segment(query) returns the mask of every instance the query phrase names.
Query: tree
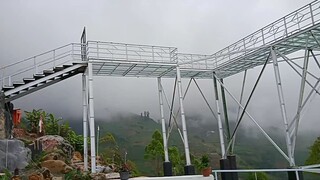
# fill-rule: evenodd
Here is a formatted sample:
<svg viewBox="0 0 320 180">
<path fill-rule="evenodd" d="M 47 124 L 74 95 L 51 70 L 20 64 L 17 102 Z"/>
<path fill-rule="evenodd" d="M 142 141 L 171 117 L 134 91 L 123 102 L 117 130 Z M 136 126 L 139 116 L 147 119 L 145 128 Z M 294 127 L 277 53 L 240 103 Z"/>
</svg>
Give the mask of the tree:
<svg viewBox="0 0 320 180">
<path fill-rule="evenodd" d="M 310 148 L 309 156 L 306 161 L 305 164 L 308 165 L 315 164 L 319 164 L 320 162 L 320 137 L 318 137 L 315 141 L 313 145 Z"/>
<path fill-rule="evenodd" d="M 25 111 L 26 115 L 26 119 L 27 119 L 29 123 L 28 126 L 29 126 L 28 128 L 31 133 L 38 133 L 38 127 L 41 116 L 42 117 L 44 122 L 46 120 L 44 119 L 48 116 L 46 112 L 41 109 L 37 110 L 33 109 L 33 110 L 29 112 L 27 111 Z"/>
<path fill-rule="evenodd" d="M 164 160 L 164 150 L 163 139 L 162 135 L 159 130 L 157 130 L 153 133 L 151 142 L 145 147 L 145 153 L 144 158 L 147 159 L 151 160 L 152 163 L 151 163 L 155 173 L 159 176 L 162 174 L 162 164 Z M 173 146 L 168 148 L 168 151 L 172 165 L 173 169 L 173 173 L 176 175 L 182 175 L 183 173 L 184 162 L 183 157 L 180 153 L 179 149 L 175 146 Z"/>
<path fill-rule="evenodd" d="M 61 136 L 71 143 L 70 144 L 74 147 L 76 151 L 82 152 L 83 148 L 83 139 L 84 139 L 82 135 L 78 135 L 72 130 L 67 122 L 65 123 L 61 123 L 63 119 L 59 118 L 55 118 L 54 114 L 49 114 L 41 109 L 37 110 L 33 109 L 33 110 L 29 112 L 28 111 L 24 112 L 26 113 L 26 118 L 28 121 L 29 126 L 28 129 L 31 129 L 32 134 L 33 133 L 39 133 L 39 128 L 38 128 L 41 117 L 44 123 L 43 125 L 44 127 L 45 134 L 50 135 L 57 135 Z"/>
<path fill-rule="evenodd" d="M 159 176 L 162 174 L 161 167 L 163 160 L 164 162 L 163 140 L 162 136 L 159 130 L 157 130 L 153 133 L 151 142 L 145 147 L 145 153 L 144 158 L 152 161 L 152 165 L 156 174 Z"/>
<path fill-rule="evenodd" d="M 53 114 L 49 114 L 49 115 L 45 113 L 43 114 L 46 114 L 44 121 L 45 121 L 45 133 L 49 135 L 60 135 L 60 127 L 59 122 L 63 119 L 59 118 L 60 119 L 55 118 Z"/>
<path fill-rule="evenodd" d="M 173 172 L 174 175 L 182 175 L 184 172 L 184 168 L 183 170 L 184 164 L 182 157 L 181 157 L 179 149 L 175 146 L 171 146 L 173 147 L 169 147 L 168 149 L 170 157 L 170 161 L 172 162 Z"/>
</svg>

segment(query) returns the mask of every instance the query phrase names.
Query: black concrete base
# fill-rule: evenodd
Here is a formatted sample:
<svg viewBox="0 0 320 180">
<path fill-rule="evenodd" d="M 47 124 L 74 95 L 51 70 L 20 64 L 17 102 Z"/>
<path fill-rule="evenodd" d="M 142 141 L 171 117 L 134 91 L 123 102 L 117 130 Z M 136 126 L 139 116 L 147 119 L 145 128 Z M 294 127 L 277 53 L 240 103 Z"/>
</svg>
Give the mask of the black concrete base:
<svg viewBox="0 0 320 180">
<path fill-rule="evenodd" d="M 184 169 L 185 175 L 195 175 L 195 169 L 193 165 L 187 165 L 189 166 L 185 166 Z"/>
<path fill-rule="evenodd" d="M 227 159 L 229 160 L 230 169 L 232 170 L 236 170 L 237 168 L 236 160 L 236 156 L 234 155 L 229 155 L 228 157 L 227 155 Z M 232 173 L 230 173 L 232 177 L 232 180 L 236 180 L 240 179 L 238 177 L 238 173 L 234 172 Z"/>
<path fill-rule="evenodd" d="M 230 163 L 228 159 L 220 159 L 220 169 L 223 170 L 229 170 L 230 168 Z M 232 176 L 231 173 L 221 173 L 221 179 L 224 180 L 232 180 Z"/>
<path fill-rule="evenodd" d="M 288 180 L 298 180 L 297 175 L 296 177 L 296 172 L 292 171 L 288 172 Z M 299 180 L 304 180 L 303 176 L 303 172 L 300 171 L 298 172 Z"/>
<path fill-rule="evenodd" d="M 172 163 L 170 162 L 163 162 L 163 168 L 164 176 L 172 176 L 173 172 L 172 174 Z"/>
</svg>

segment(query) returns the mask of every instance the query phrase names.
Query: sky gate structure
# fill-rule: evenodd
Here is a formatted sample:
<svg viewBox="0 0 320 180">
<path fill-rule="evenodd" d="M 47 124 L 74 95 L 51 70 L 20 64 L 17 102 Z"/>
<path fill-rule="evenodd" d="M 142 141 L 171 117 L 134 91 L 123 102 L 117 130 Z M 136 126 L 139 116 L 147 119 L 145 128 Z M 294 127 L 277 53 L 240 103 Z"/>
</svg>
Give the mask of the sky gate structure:
<svg viewBox="0 0 320 180">
<path fill-rule="evenodd" d="M 93 80 L 95 76 L 145 77 L 158 78 L 158 90 L 165 158 L 164 167 L 164 175 L 172 175 L 170 160 L 168 153 L 167 144 L 170 128 L 166 127 L 164 112 L 165 103 L 163 89 L 161 82 L 162 78 L 176 78 L 175 88 L 177 88 L 179 107 L 179 117 L 181 121 L 182 128 L 179 132 L 184 145 L 186 162 L 185 174 L 194 174 L 194 169 L 190 157 L 184 105 L 184 99 L 190 84 L 183 92 L 181 79 L 186 78 L 195 83 L 218 124 L 220 140 L 221 156 L 221 169 L 226 170 L 234 168 L 235 159 L 232 157 L 234 141 L 239 126 L 245 116 L 250 119 L 267 139 L 287 161 L 290 168 L 298 167 L 295 161 L 295 150 L 298 131 L 303 115 L 314 94 L 319 94 L 320 73 L 316 74 L 308 70 L 312 61 L 320 72 L 320 66 L 317 53 L 320 49 L 320 1 L 315 1 L 264 27 L 229 46 L 213 54 L 205 55 L 181 53 L 174 47 L 143 45 L 96 41 L 87 41 L 85 28 L 82 35 L 80 43 L 72 43 L 9 65 L 0 68 L 2 92 L 5 97 L 5 102 L 9 102 L 78 74 L 82 74 L 83 111 L 84 157 L 85 168 L 88 168 L 88 151 L 87 140 L 89 131 L 90 145 L 91 171 L 96 172 L 96 162 Z M 286 149 L 281 149 L 259 124 L 253 116 L 248 112 L 247 108 L 267 65 L 273 67 L 278 95 L 282 121 L 285 131 Z M 286 64 L 296 72 L 300 82 L 298 105 L 293 119 L 288 118 L 287 109 L 279 65 L 280 62 Z M 243 87 L 240 98 L 236 98 L 223 83 L 223 79 L 236 74 L 244 72 L 243 86 L 244 88 L 247 70 L 258 66 L 262 67 L 260 72 L 246 102 L 243 101 Z M 211 107 L 197 83 L 196 79 L 213 79 L 215 100 L 216 108 Z M 240 109 L 234 130 L 229 128 L 227 108 L 225 95 L 227 93 L 237 104 Z M 299 171 L 290 171 L 288 175 L 289 179 L 303 179 L 301 171 L 316 171 L 320 164 L 306 167 L 301 167 Z M 237 179 L 237 175 L 233 173 L 222 173 L 222 179 Z M 176 122 L 177 118 L 173 112 L 173 105 L 168 104 L 170 117 L 167 121 L 171 121 L 171 116 Z M 223 118 L 226 122 L 223 128 Z M 218 84 L 221 88 L 219 94 Z M 87 128 L 89 123 L 90 132 Z M 302 62 L 302 67 L 298 62 Z M 311 91 L 307 92 L 308 87 Z"/>
</svg>

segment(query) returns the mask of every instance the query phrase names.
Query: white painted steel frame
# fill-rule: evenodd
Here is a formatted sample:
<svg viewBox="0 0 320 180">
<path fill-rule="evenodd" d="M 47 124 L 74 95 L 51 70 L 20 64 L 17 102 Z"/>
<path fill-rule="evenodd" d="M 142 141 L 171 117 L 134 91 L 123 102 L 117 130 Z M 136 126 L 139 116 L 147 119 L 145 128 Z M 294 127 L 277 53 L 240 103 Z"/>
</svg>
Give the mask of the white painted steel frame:
<svg viewBox="0 0 320 180">
<path fill-rule="evenodd" d="M 217 111 L 217 117 L 219 133 L 220 142 L 220 146 L 222 159 L 226 159 L 226 153 L 224 139 L 224 135 L 222 123 L 220 110 L 220 106 L 219 95 L 217 85 L 217 80 L 215 74 L 213 73 L 214 90 L 215 94 L 215 99 Z"/>
<path fill-rule="evenodd" d="M 180 110 L 182 126 L 184 142 L 185 153 L 186 161 L 186 166 L 190 166 L 191 164 L 189 148 L 187 133 L 186 122 L 185 117 L 185 113 L 183 103 L 183 99 L 182 86 L 181 79 L 180 70 L 179 66 L 176 67 L 177 75 L 177 82 L 179 98 Z"/>
<path fill-rule="evenodd" d="M 244 112 L 249 118 L 249 119 L 253 121 L 253 122 L 258 128 L 267 139 L 279 152 L 285 159 L 289 161 L 289 157 L 283 151 L 273 140 L 259 124 L 243 106 L 235 97 L 228 89 L 223 83 L 221 83 L 219 79 L 218 80 L 215 74 L 213 75 L 215 76 L 217 81 L 225 90 L 230 96 L 238 105 Z M 228 148 L 230 148 L 231 144 L 230 145 L 229 143 Z M 233 141 L 234 137 L 230 139 Z"/>
<path fill-rule="evenodd" d="M 95 129 L 94 109 L 93 88 L 93 74 L 92 63 L 89 62 L 88 65 L 88 83 L 89 105 L 89 117 L 90 137 L 90 141 L 91 149 L 90 147 L 91 153 L 91 172 L 94 173 L 96 172 L 96 153 Z"/>
<path fill-rule="evenodd" d="M 83 137 L 84 137 L 83 141 L 84 147 L 83 151 L 84 159 L 84 171 L 88 171 L 88 145 L 87 141 L 88 135 L 88 121 L 87 123 L 88 115 L 88 92 L 87 81 L 87 77 L 85 73 L 82 76 L 82 89 L 83 113 Z"/>
<path fill-rule="evenodd" d="M 165 162 L 169 162 L 168 148 L 167 143 L 166 131 L 166 127 L 164 115 L 163 102 L 163 97 L 161 79 L 160 77 L 157 78 L 158 82 L 158 91 L 159 99 L 160 111 L 161 123 L 162 129 L 162 133 L 164 148 Z"/>
<path fill-rule="evenodd" d="M 277 88 L 280 105 L 281 113 L 285 128 L 286 140 L 287 150 L 289 159 L 290 167 L 295 166 L 295 163 L 294 158 L 292 154 L 292 142 L 290 136 L 289 130 L 288 123 L 286 108 L 282 86 L 280 72 L 276 54 L 273 47 L 272 49 L 271 47 L 271 53 L 274 70 L 276 82 L 276 86 Z"/>
</svg>

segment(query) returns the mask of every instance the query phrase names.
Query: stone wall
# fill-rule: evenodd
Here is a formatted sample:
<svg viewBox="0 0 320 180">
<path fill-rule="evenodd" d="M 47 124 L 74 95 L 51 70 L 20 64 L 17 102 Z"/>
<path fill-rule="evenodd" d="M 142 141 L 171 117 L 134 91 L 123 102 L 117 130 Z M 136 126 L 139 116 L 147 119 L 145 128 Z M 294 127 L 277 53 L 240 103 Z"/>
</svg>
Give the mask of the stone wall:
<svg viewBox="0 0 320 180">
<path fill-rule="evenodd" d="M 15 139 L 3 139 L 5 140 L 0 140 L 0 172 L 1 172 L 5 169 L 12 171 L 17 168 L 20 169 L 24 169 L 28 164 L 31 160 L 31 153 L 30 149 L 26 148 L 24 143 L 22 141 Z"/>
</svg>

